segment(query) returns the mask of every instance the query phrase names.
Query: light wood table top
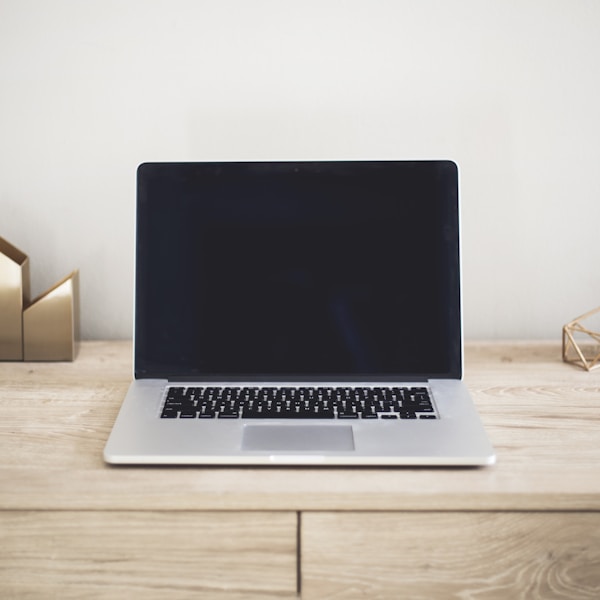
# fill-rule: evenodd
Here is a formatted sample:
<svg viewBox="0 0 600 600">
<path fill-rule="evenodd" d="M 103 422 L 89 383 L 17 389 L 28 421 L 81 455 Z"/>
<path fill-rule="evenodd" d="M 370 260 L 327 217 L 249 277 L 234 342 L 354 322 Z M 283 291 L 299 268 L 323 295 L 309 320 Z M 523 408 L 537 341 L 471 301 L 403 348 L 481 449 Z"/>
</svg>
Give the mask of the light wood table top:
<svg viewBox="0 0 600 600">
<path fill-rule="evenodd" d="M 130 341 L 82 342 L 78 358 L 72 363 L 0 363 L 0 456 L 0 510 L 274 510 L 278 511 L 495 510 L 600 510 L 600 370 L 589 373 L 562 362 L 560 343 L 470 343 L 466 345 L 465 378 L 497 454 L 497 465 L 481 468 L 166 467 L 110 467 L 103 462 L 102 451 L 132 376 L 132 346 Z"/>
</svg>

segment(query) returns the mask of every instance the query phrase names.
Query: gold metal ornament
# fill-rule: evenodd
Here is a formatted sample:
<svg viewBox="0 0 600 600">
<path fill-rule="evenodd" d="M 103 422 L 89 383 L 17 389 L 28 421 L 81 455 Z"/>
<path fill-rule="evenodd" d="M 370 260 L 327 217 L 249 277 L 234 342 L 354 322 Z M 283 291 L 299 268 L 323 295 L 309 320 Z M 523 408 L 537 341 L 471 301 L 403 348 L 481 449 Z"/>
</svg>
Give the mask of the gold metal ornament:
<svg viewBox="0 0 600 600">
<path fill-rule="evenodd" d="M 30 288 L 29 259 L 25 254 L 0 236 L 0 360 L 23 360 L 23 338 L 22 315 L 24 306 L 29 302 Z"/>
<path fill-rule="evenodd" d="M 25 361 L 72 361 L 76 357 L 79 338 L 79 272 L 75 271 L 31 302 L 30 295 L 30 283 L 29 260 L 27 255 L 0 236 L 0 360 Z"/>
<path fill-rule="evenodd" d="M 581 367 L 589 371 L 593 370 L 600 367 L 600 331 L 594 331 L 583 324 L 583 321 L 588 320 L 593 316 L 600 313 L 600 306 L 575 319 L 563 327 L 562 346 L 562 355 L 564 361 Z M 577 335 L 579 341 L 575 340 Z"/>
<path fill-rule="evenodd" d="M 40 296 L 29 306 L 24 310 L 23 317 L 24 361 L 73 361 L 76 355 L 79 336 L 79 271 L 75 271 Z"/>
</svg>

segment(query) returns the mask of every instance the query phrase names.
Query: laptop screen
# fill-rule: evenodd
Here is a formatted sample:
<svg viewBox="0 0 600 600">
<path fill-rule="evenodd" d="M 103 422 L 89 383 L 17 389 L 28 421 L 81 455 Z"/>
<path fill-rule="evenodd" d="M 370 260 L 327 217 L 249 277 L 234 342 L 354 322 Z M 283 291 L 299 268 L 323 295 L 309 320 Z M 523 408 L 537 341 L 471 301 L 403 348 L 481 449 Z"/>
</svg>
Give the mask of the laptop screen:
<svg viewBox="0 0 600 600">
<path fill-rule="evenodd" d="M 144 163 L 138 169 L 136 264 L 135 367 L 137 378 L 314 380 L 359 381 L 461 376 L 461 351 L 457 165 L 448 161 L 344 162 Z"/>
</svg>

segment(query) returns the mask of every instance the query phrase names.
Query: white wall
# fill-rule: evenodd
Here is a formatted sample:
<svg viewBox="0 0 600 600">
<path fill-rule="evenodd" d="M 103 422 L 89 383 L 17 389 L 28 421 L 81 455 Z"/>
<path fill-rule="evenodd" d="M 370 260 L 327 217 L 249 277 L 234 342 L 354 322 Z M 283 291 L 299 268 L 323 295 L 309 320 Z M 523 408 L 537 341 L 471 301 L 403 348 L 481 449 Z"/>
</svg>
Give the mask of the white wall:
<svg viewBox="0 0 600 600">
<path fill-rule="evenodd" d="M 468 338 L 559 337 L 562 323 L 600 304 L 598 236 L 600 232 L 600 4 L 599 0 L 339 0 L 0 0 L 0 234 L 30 255 L 34 293 L 41 292 L 76 266 L 81 270 L 83 333 L 86 338 L 131 337 L 135 169 L 144 160 L 404 158 L 452 158 L 460 164 L 463 208 L 465 330 Z"/>
</svg>

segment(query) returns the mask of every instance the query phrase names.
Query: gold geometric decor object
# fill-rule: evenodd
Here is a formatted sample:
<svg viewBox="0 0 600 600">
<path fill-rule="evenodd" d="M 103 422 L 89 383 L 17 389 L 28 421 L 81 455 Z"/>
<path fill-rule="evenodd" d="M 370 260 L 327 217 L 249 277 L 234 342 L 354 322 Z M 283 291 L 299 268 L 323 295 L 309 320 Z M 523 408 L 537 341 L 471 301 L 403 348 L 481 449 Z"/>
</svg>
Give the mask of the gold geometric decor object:
<svg viewBox="0 0 600 600">
<path fill-rule="evenodd" d="M 0 360 L 27 361 L 71 361 L 75 359 L 78 349 L 79 333 L 79 272 L 75 271 L 34 300 L 30 301 L 30 286 L 29 259 L 24 253 L 0 237 Z"/>
<path fill-rule="evenodd" d="M 595 332 L 589 323 L 593 317 L 600 314 L 600 306 L 586 313 L 575 319 L 563 327 L 562 349 L 563 361 L 574 364 L 590 371 L 600 367 L 600 327 Z M 583 321 L 589 321 L 585 326 Z"/>
<path fill-rule="evenodd" d="M 29 262 L 28 257 L 20 250 L 0 236 L 0 360 L 23 360 L 22 315 L 24 306 L 29 302 L 30 294 L 30 285 Z"/>
<path fill-rule="evenodd" d="M 23 317 L 24 361 L 73 361 L 76 355 L 79 337 L 79 271 L 75 271 L 40 296 L 29 306 L 24 310 Z"/>
</svg>

